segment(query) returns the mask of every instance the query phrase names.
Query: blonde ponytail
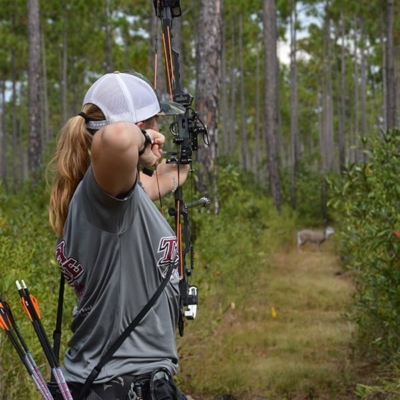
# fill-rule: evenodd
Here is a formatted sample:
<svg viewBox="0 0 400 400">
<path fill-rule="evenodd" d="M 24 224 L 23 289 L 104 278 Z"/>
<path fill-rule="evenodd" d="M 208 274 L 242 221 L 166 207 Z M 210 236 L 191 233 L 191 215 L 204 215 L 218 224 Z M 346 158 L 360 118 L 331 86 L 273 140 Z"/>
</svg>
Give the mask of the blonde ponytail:
<svg viewBox="0 0 400 400">
<path fill-rule="evenodd" d="M 48 166 L 48 173 L 54 173 L 51 191 L 49 210 L 49 218 L 50 226 L 59 237 L 62 237 L 62 233 L 67 216 L 69 203 L 79 183 L 83 178 L 91 163 L 90 151 L 93 135 L 89 132 L 85 126 L 85 119 L 80 115 L 70 118 L 60 132 L 55 154 Z M 102 120 L 104 117 L 100 110 L 95 106 L 87 104 L 83 110 L 91 120 Z"/>
</svg>

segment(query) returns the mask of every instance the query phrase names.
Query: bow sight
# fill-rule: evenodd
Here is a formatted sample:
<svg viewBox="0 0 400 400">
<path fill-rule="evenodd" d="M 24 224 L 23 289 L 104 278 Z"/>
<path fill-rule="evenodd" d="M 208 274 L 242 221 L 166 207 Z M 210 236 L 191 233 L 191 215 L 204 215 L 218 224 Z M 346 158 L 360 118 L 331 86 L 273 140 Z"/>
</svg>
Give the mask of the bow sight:
<svg viewBox="0 0 400 400">
<path fill-rule="evenodd" d="M 169 128 L 174 137 L 173 142 L 180 147 L 180 154 L 179 158 L 171 158 L 169 162 L 179 162 L 182 164 L 190 164 L 192 161 L 192 153 L 198 150 L 198 135 L 203 135 L 203 142 L 208 146 L 208 137 L 207 130 L 203 123 L 194 110 L 190 108 L 187 108 L 185 114 L 179 115 Z"/>
<path fill-rule="evenodd" d="M 168 11 L 171 13 L 172 18 L 181 16 L 182 12 L 181 14 L 180 0 L 153 0 L 153 2 L 155 10 L 157 17 L 162 18 L 163 16 L 163 10 Z"/>
</svg>

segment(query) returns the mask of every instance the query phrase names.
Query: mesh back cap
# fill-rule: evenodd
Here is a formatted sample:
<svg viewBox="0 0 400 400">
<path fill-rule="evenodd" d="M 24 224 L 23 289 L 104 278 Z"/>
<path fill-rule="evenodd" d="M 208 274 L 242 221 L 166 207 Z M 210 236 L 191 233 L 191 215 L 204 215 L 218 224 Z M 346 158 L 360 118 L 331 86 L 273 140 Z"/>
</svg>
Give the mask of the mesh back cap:
<svg viewBox="0 0 400 400">
<path fill-rule="evenodd" d="M 161 110 L 159 101 L 152 87 L 142 79 L 127 73 L 114 72 L 106 74 L 100 78 L 90 87 L 83 100 L 83 106 L 89 103 L 93 104 L 99 107 L 105 116 L 107 123 L 123 121 L 135 123 L 146 120 L 158 114 Z"/>
</svg>

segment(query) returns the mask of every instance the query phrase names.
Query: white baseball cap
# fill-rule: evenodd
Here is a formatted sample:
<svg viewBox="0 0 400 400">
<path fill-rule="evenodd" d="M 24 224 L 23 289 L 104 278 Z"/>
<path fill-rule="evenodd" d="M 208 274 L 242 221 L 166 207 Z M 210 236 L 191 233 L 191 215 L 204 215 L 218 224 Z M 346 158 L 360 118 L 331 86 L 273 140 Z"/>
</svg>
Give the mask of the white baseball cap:
<svg viewBox="0 0 400 400">
<path fill-rule="evenodd" d="M 158 114 L 162 115 L 181 114 L 185 112 L 185 108 L 177 103 L 169 102 L 164 102 L 160 103 L 152 86 L 144 79 L 138 76 L 128 73 L 122 73 L 118 72 L 105 74 L 100 78 L 90 87 L 85 96 L 83 102 L 83 106 L 90 103 L 95 105 L 100 108 L 106 119 L 105 121 L 88 121 L 85 126 L 90 129 L 99 129 L 104 126 L 114 122 L 125 121 L 135 123 L 146 120 Z"/>
</svg>

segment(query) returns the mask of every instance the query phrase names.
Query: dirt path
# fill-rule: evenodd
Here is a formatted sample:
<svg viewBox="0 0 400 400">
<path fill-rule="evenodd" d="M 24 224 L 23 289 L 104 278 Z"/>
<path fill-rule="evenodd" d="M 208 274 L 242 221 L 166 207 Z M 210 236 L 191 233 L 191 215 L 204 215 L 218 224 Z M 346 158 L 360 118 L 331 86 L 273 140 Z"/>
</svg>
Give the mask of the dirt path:
<svg viewBox="0 0 400 400">
<path fill-rule="evenodd" d="M 224 310 L 203 351 L 210 352 L 211 361 L 198 370 L 196 376 L 201 375 L 203 389 L 192 387 L 191 395 L 197 400 L 242 400 L 271 399 L 275 400 L 292 399 L 347 400 L 360 399 L 354 393 L 356 384 L 368 381 L 367 366 L 362 362 L 354 362 L 351 347 L 355 327 L 344 317 L 352 300 L 353 289 L 350 278 L 342 272 L 337 257 L 334 252 L 333 241 L 323 244 L 319 253 L 313 246 L 306 246 L 300 254 L 294 244 L 281 249 L 274 255 L 271 265 L 260 270 L 247 297 Z M 203 395 L 212 388 L 217 388 L 219 395 Z"/>
</svg>

